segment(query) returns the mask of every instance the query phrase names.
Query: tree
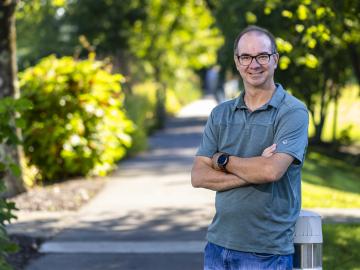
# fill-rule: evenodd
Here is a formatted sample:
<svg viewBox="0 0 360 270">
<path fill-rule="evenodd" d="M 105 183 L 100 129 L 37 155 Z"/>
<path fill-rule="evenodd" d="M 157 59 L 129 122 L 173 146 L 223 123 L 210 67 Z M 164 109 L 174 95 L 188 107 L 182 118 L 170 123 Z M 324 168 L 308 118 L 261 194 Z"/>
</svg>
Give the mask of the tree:
<svg viewBox="0 0 360 270">
<path fill-rule="evenodd" d="M 257 24 L 271 30 L 277 38 L 276 40 L 281 57 L 276 77 L 280 81 L 290 90 L 307 104 L 315 127 L 314 142 L 320 142 L 330 100 L 336 101 L 340 96 L 340 87 L 350 80 L 358 71 L 359 61 L 359 47 L 354 45 L 359 43 L 359 32 L 360 28 L 359 17 L 359 2 L 350 0 L 342 1 L 320 0 L 315 1 L 305 0 L 298 0 L 280 1 L 276 0 L 256 1 L 242 1 L 234 3 L 229 0 L 207 0 L 216 17 L 220 27 L 225 36 L 225 46 L 219 51 L 219 59 L 223 59 L 221 63 L 224 72 L 233 69 L 233 42 L 239 30 L 250 24 Z M 350 71 L 353 66 L 353 73 Z"/>
<path fill-rule="evenodd" d="M 197 69 L 211 65 L 216 62 L 216 52 L 223 41 L 219 31 L 215 26 L 215 22 L 204 1 L 186 0 L 174 0 L 170 1 L 152 0 L 147 1 L 146 16 L 146 20 L 139 20 L 135 22 L 135 26 L 130 41 L 130 49 L 140 60 L 142 64 L 142 71 L 154 77 L 158 84 L 157 95 L 157 119 L 160 126 L 164 122 L 165 114 L 165 110 L 164 106 L 166 97 L 166 89 L 179 87 L 183 81 L 188 79 L 188 72 Z"/>
<path fill-rule="evenodd" d="M 315 128 L 315 133 L 312 141 L 318 143 L 322 141 L 321 137 L 330 101 L 334 101 L 336 105 L 341 94 L 339 89 L 357 74 L 356 67 L 359 63 L 356 56 L 359 49 L 353 45 L 359 41 L 358 33 L 360 29 L 359 16 L 354 16 L 355 13 L 359 14 L 359 4 L 355 1 L 332 1 L 328 0 L 314 1 L 289 1 L 280 3 L 272 0 L 266 2 L 281 13 L 282 21 L 281 25 L 285 26 L 286 32 L 279 31 L 279 36 L 290 43 L 291 49 L 286 52 L 288 56 L 286 60 L 288 68 L 283 72 L 283 78 L 306 103 L 310 112 Z"/>
<path fill-rule="evenodd" d="M 16 12 L 16 26 L 18 35 L 17 40 L 17 53 L 19 69 L 22 70 L 27 67 L 33 65 L 41 58 L 53 53 L 62 54 L 73 54 L 73 47 L 67 46 L 68 36 L 68 29 L 61 28 L 63 21 L 62 10 L 64 9 L 65 1 L 57 0 L 20 0 Z"/>
<path fill-rule="evenodd" d="M 20 4 L 17 14 L 17 22 L 18 30 L 21 34 L 19 41 L 19 52 L 20 64 L 22 68 L 35 64 L 39 59 L 50 54 L 55 54 L 58 56 L 65 56 L 72 55 L 86 58 L 89 50 L 95 50 L 99 58 L 111 57 L 114 63 L 122 63 L 116 66 L 117 71 L 125 71 L 123 58 L 126 57 L 126 50 L 128 47 L 128 41 L 132 27 L 135 21 L 144 17 L 143 9 L 145 5 L 144 0 L 126 0 L 120 1 L 92 0 L 79 0 L 75 1 L 61 0 L 36 0 L 28 1 L 24 0 Z"/>
<path fill-rule="evenodd" d="M 157 96 L 158 112 L 158 123 L 162 123 L 165 113 L 164 106 L 167 88 L 180 87 L 181 82 L 188 81 L 191 71 L 216 62 L 216 51 L 222 41 L 220 34 L 208 9 L 203 1 L 194 1 L 174 0 L 170 1 L 156 0 L 139 0 L 109 1 L 104 0 L 88 1 L 83 0 L 69 1 L 36 0 L 32 2 L 24 2 L 18 15 L 18 26 L 24 34 L 19 42 L 22 62 L 32 62 L 45 54 L 54 53 L 58 55 L 71 54 L 83 56 L 85 51 L 79 51 L 79 38 L 82 46 L 88 50 L 95 50 L 99 58 L 111 57 L 115 72 L 119 71 L 125 75 L 130 86 L 133 81 L 143 81 L 149 79 L 156 82 L 158 86 Z M 26 38 L 28 25 L 32 25 L 41 36 L 36 40 L 32 37 Z M 29 13 L 35 15 L 29 17 Z"/>
<path fill-rule="evenodd" d="M 15 17 L 15 10 L 17 2 L 16 0 L 4 0 L 0 2 L 0 98 L 10 97 L 19 98 L 19 92 L 17 80 L 16 49 Z M 7 191 L 10 196 L 24 191 L 25 189 L 23 184 L 21 175 L 17 176 L 8 170 L 3 177 L 8 190 Z M 4 154 L 11 157 L 15 164 L 19 164 L 23 154 L 21 148 L 7 143 L 1 140 L 1 149 Z M 1 158 L 5 158 L 2 154 Z"/>
</svg>

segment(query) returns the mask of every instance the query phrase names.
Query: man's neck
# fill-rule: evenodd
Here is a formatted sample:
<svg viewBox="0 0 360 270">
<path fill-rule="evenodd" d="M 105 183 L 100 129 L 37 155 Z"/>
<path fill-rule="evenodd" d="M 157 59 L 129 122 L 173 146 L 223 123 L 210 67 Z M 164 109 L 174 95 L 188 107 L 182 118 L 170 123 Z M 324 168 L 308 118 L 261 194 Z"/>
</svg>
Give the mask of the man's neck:
<svg viewBox="0 0 360 270">
<path fill-rule="evenodd" d="M 259 108 L 265 104 L 270 100 L 272 96 L 275 91 L 276 87 L 274 83 L 272 83 L 271 86 L 262 88 L 260 87 L 253 87 L 245 86 L 245 90 L 244 101 L 249 110 L 253 111 Z"/>
</svg>

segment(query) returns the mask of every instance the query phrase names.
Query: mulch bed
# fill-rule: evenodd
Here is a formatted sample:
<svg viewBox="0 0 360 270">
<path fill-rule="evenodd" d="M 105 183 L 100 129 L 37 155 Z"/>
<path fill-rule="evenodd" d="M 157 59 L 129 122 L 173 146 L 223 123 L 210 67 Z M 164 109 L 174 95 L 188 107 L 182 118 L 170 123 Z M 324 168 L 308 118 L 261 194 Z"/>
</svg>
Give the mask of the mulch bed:
<svg viewBox="0 0 360 270">
<path fill-rule="evenodd" d="M 8 200 L 15 202 L 17 208 L 22 211 L 75 211 L 88 202 L 102 189 L 106 181 L 102 179 L 77 179 L 66 181 L 43 187 L 35 187 Z M 19 245 L 19 252 L 9 255 L 7 261 L 13 266 L 14 270 L 20 270 L 24 269 L 28 262 L 41 256 L 38 252 L 41 243 L 46 240 L 42 238 L 36 238 L 25 235 L 10 235 L 10 239 Z"/>
<path fill-rule="evenodd" d="M 98 179 L 76 179 L 74 180 L 70 180 L 43 187 L 36 187 L 31 189 L 24 193 L 18 195 L 10 200 L 16 203 L 16 207 L 20 210 L 29 211 L 75 211 L 85 204 L 101 190 L 106 180 Z"/>
</svg>

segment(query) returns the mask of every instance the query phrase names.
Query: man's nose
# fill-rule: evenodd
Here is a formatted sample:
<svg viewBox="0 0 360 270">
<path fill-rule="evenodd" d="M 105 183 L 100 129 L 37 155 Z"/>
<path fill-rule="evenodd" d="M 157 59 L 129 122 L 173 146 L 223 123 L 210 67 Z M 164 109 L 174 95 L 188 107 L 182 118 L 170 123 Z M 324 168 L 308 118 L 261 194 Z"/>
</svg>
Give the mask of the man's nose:
<svg viewBox="0 0 360 270">
<path fill-rule="evenodd" d="M 257 67 L 261 66 L 256 60 L 256 58 L 252 58 L 251 63 L 250 61 L 249 67 L 253 68 L 257 68 Z"/>
</svg>

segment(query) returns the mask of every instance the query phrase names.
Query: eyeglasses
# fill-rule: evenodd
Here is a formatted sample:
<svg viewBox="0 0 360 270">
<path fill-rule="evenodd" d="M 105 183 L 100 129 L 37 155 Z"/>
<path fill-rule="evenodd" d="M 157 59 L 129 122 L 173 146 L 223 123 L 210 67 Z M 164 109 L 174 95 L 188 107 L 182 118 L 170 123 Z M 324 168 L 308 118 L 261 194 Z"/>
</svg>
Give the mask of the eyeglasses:
<svg viewBox="0 0 360 270">
<path fill-rule="evenodd" d="M 236 55 L 241 65 L 246 66 L 250 65 L 252 62 L 255 57 L 256 62 L 261 65 L 265 65 L 269 63 L 270 59 L 270 55 L 271 56 L 277 53 L 273 53 L 269 54 L 267 53 L 262 53 L 255 56 L 247 55 L 246 54 L 242 55 Z"/>
</svg>

